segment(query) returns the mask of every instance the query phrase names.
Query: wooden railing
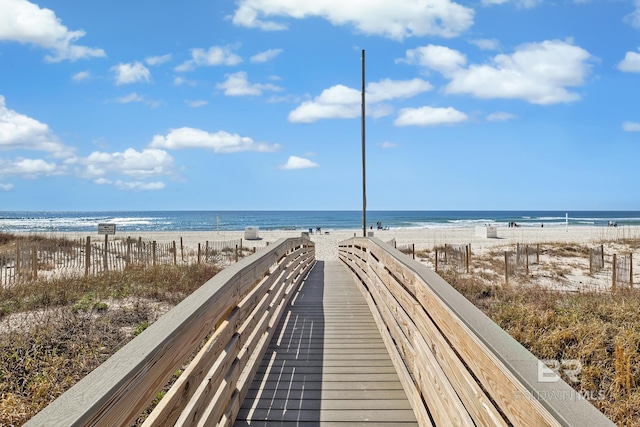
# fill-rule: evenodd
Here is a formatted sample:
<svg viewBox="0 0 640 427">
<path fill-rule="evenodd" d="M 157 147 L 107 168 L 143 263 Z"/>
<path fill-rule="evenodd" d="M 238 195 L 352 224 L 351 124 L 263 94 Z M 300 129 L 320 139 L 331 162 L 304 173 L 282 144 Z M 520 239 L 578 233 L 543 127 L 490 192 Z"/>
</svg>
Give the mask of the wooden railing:
<svg viewBox="0 0 640 427">
<path fill-rule="evenodd" d="M 197 353 L 143 424 L 147 426 L 232 424 L 277 324 L 292 293 L 315 263 L 314 243 L 304 238 L 280 239 L 267 248 L 242 260 L 219 273 L 38 414 L 28 422 L 26 426 L 67 426 L 76 425 L 117 426 L 133 424 L 146 409 L 175 373 L 182 368 L 190 357 Z"/>
<path fill-rule="evenodd" d="M 493 425 L 504 426 L 592 426 L 613 424 L 580 394 L 563 381 L 435 273 L 377 238 L 353 238 L 340 243 L 339 256 L 363 290 L 420 425 L 455 426 Z"/>
</svg>

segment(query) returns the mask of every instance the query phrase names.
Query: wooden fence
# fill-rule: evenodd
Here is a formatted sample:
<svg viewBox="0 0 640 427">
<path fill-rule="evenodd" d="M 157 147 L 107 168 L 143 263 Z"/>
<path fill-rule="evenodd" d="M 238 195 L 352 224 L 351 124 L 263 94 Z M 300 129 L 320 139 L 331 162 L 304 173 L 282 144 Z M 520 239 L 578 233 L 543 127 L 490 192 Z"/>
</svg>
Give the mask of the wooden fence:
<svg viewBox="0 0 640 427">
<path fill-rule="evenodd" d="M 599 247 L 589 249 L 589 264 L 590 274 L 592 275 L 598 272 L 603 269 L 604 269 L 605 265 L 604 256 L 604 246 L 600 245 Z"/>
<path fill-rule="evenodd" d="M 471 244 L 464 245 L 456 244 L 446 244 L 442 247 L 435 247 L 435 272 L 442 268 L 448 268 L 461 273 L 469 273 L 470 260 L 471 254 Z"/>
<path fill-rule="evenodd" d="M 31 419 L 25 426 L 60 426 L 85 425 L 110 427 L 132 425 L 174 374 L 190 357 L 195 356 L 144 423 L 145 426 L 231 425 L 238 411 L 287 303 L 314 264 L 315 258 L 314 243 L 305 238 L 280 239 L 266 249 L 249 256 L 223 270 L 131 341 L 114 355 Z"/>
<path fill-rule="evenodd" d="M 633 288 L 633 258 L 632 254 L 625 256 L 623 255 L 613 254 L 612 263 L 612 289 L 616 289 L 619 284 L 625 284 Z"/>
<path fill-rule="evenodd" d="M 198 243 L 197 248 L 186 248 L 182 242 L 159 243 L 155 241 L 146 241 L 141 238 L 109 241 L 94 241 L 88 237 L 84 239 L 61 241 L 51 241 L 17 242 L 14 251 L 0 255 L 0 287 L 44 277 L 68 275 L 93 275 L 108 271 L 120 271 L 133 266 L 145 267 L 165 264 L 186 265 L 205 263 L 219 263 L 223 264 L 238 260 L 243 254 L 243 239 L 220 241 L 208 241 L 203 244 Z"/>
<path fill-rule="evenodd" d="M 420 425 L 449 426 L 476 426 L 481 425 L 504 426 L 613 426 L 611 422 L 582 396 L 557 376 L 545 376 L 542 363 L 434 272 L 376 238 L 353 238 L 340 243 L 339 256 L 361 286 Z"/>
</svg>

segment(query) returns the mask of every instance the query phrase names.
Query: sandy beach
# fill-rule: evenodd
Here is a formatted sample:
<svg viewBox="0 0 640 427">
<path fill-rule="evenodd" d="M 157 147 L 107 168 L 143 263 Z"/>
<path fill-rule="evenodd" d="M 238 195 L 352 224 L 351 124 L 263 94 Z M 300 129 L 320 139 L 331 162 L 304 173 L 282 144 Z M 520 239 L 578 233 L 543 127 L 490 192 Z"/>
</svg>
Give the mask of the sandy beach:
<svg viewBox="0 0 640 427">
<path fill-rule="evenodd" d="M 381 230 L 366 230 L 383 241 L 387 242 L 395 239 L 397 245 L 415 244 L 416 250 L 430 249 L 446 244 L 470 244 L 475 252 L 480 252 L 492 247 L 514 245 L 518 243 L 532 244 L 539 243 L 575 243 L 583 245 L 605 241 L 616 241 L 633 238 L 640 238 L 640 227 L 634 226 L 616 227 L 571 226 L 542 228 L 530 227 L 497 227 L 497 238 L 478 237 L 474 228 L 412 228 Z M 244 239 L 244 231 L 217 231 L 206 232 L 176 231 L 168 232 L 160 231 L 158 232 L 136 232 L 128 233 L 122 232 L 112 238 L 141 237 L 146 240 L 155 240 L 160 243 L 179 242 L 181 238 L 185 247 L 197 248 L 198 243 L 203 244 L 207 241 L 219 241 Z M 316 257 L 320 260 L 331 260 L 338 258 L 338 243 L 354 236 L 362 236 L 362 230 L 339 230 L 323 229 L 321 233 L 310 234 L 310 239 L 316 243 Z M 282 238 L 300 237 L 302 230 L 259 230 L 259 240 L 243 240 L 243 246 L 261 248 Z M 76 238 L 86 237 L 87 233 L 64 233 L 67 237 Z M 99 234 L 90 235 L 92 239 L 104 239 Z"/>
</svg>

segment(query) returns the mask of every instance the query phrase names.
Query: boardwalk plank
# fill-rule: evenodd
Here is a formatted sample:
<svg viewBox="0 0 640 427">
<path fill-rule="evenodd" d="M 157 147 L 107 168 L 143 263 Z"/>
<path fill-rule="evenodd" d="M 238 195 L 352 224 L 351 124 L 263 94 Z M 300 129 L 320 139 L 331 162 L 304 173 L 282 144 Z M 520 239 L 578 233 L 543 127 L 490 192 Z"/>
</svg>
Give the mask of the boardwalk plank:
<svg viewBox="0 0 640 427">
<path fill-rule="evenodd" d="M 417 426 L 416 420 L 366 302 L 355 284 L 342 265 L 336 261 L 317 263 L 306 281 L 292 300 L 276 331 L 237 417 L 235 426 L 312 426 L 316 427 L 377 426 Z"/>
</svg>

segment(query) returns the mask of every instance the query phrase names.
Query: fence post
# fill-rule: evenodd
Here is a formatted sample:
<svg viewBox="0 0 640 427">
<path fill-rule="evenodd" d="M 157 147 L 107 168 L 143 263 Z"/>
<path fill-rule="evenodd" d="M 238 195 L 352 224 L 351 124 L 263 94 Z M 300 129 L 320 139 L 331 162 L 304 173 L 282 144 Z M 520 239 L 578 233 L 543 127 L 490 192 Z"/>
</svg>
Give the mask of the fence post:
<svg viewBox="0 0 640 427">
<path fill-rule="evenodd" d="M 630 276 L 630 288 L 634 287 L 633 286 L 633 264 L 632 253 L 629 254 Z"/>
<path fill-rule="evenodd" d="M 238 260 L 238 245 L 235 245 L 235 261 L 237 264 Z"/>
<path fill-rule="evenodd" d="M 131 261 L 131 237 L 129 236 L 128 235 L 127 240 L 126 256 L 125 259 L 126 267 L 129 267 L 129 265 Z"/>
<path fill-rule="evenodd" d="M 615 254 L 613 254 L 613 263 L 612 282 L 612 290 L 615 290 L 616 288 L 616 282 L 617 276 L 616 278 L 617 272 L 617 255 Z"/>
<path fill-rule="evenodd" d="M 528 277 L 529 274 L 529 246 L 527 243 L 525 246 L 526 269 L 526 273 Z"/>
<path fill-rule="evenodd" d="M 19 277 L 20 272 L 21 256 L 21 250 L 19 241 L 17 241 L 16 244 L 16 259 L 14 271 L 15 282 L 17 282 Z"/>
<path fill-rule="evenodd" d="M 469 263 L 470 249 L 468 245 L 466 246 L 465 247 L 465 255 L 466 269 L 466 273 L 469 273 Z"/>
<path fill-rule="evenodd" d="M 201 256 L 201 245 L 202 244 L 198 243 L 197 259 L 197 263 L 198 265 L 200 264 Z"/>
<path fill-rule="evenodd" d="M 87 277 L 89 273 L 89 268 L 91 261 L 91 240 L 90 236 L 87 236 L 85 244 L 85 277 Z"/>
<path fill-rule="evenodd" d="M 439 249 L 435 248 L 435 270 L 436 274 L 438 270 L 438 250 Z"/>
<path fill-rule="evenodd" d="M 103 267 L 105 272 L 108 271 L 108 236 L 109 235 L 105 234 L 104 248 L 103 257 Z"/>
<path fill-rule="evenodd" d="M 412 259 L 416 260 L 415 259 L 415 245 L 416 244 L 412 243 Z"/>
<path fill-rule="evenodd" d="M 505 266 L 505 284 L 509 285 L 508 284 L 508 277 L 509 279 L 508 272 L 508 255 L 507 251 L 504 252 Z"/>
<path fill-rule="evenodd" d="M 32 250 L 32 257 L 33 275 L 34 279 L 37 279 L 38 267 L 38 259 L 37 246 L 37 242 L 34 242 L 34 244 Z"/>
<path fill-rule="evenodd" d="M 174 265 L 177 265 L 177 253 L 176 242 L 174 241 L 172 242 L 173 246 L 173 255 Z"/>
<path fill-rule="evenodd" d="M 156 265 L 157 254 L 156 251 L 156 245 L 157 245 L 156 241 L 153 241 L 152 244 L 152 257 L 153 257 L 152 261 L 154 268 Z"/>
<path fill-rule="evenodd" d="M 589 265 L 590 275 L 593 275 L 593 260 L 592 262 L 593 254 L 593 250 L 591 247 L 589 250 Z"/>
</svg>

